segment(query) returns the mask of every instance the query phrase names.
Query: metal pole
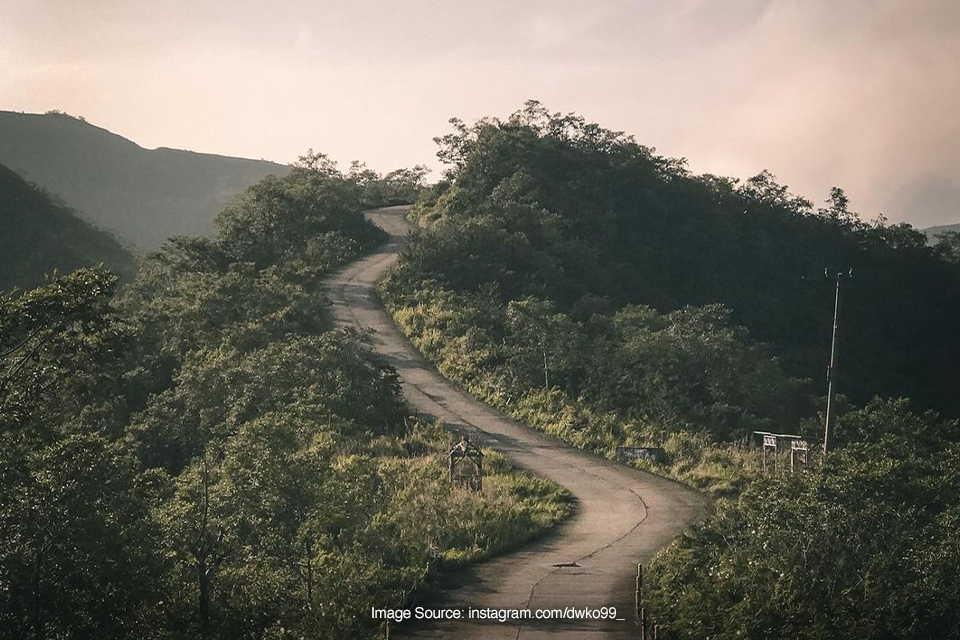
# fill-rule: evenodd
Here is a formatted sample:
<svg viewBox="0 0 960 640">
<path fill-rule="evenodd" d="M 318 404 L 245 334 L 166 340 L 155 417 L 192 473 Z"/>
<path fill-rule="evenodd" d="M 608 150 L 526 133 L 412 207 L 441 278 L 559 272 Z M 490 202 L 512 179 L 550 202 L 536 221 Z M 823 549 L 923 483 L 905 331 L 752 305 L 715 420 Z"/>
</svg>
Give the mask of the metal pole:
<svg viewBox="0 0 960 640">
<path fill-rule="evenodd" d="M 825 455 L 829 449 L 830 436 L 833 417 L 833 398 L 835 383 L 834 385 L 836 362 L 836 353 L 838 326 L 838 322 L 842 273 L 837 273 L 836 278 L 835 301 L 831 345 L 830 363 L 827 370 L 827 380 L 828 384 L 827 395 L 827 402 L 824 431 L 823 451 Z"/>
<path fill-rule="evenodd" d="M 640 626 L 640 634 L 641 640 L 645 640 L 645 630 L 646 622 L 645 611 L 642 605 L 643 591 L 643 567 L 642 563 L 638 563 L 637 567 L 636 586 L 635 596 L 636 598 L 636 613 Z"/>
<path fill-rule="evenodd" d="M 637 565 L 637 570 L 635 594 L 635 612 L 638 619 L 640 618 L 640 614 L 642 598 L 642 563 Z"/>
</svg>

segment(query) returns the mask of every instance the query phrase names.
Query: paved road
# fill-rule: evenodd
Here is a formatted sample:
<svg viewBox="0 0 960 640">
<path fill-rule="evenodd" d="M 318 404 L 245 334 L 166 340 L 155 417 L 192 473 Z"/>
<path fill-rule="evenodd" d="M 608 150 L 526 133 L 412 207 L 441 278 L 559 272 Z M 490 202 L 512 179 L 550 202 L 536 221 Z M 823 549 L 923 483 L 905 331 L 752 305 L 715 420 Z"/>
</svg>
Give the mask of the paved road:
<svg viewBox="0 0 960 640">
<path fill-rule="evenodd" d="M 677 483 L 604 460 L 520 424 L 471 397 L 439 375 L 399 331 L 381 305 L 374 289 L 387 268 L 393 263 L 409 228 L 402 206 L 370 211 L 367 216 L 391 235 L 388 244 L 330 277 L 324 285 L 336 324 L 371 330 L 375 350 L 386 356 L 401 376 L 405 398 L 419 412 L 440 418 L 455 428 L 473 433 L 486 445 L 504 453 L 512 462 L 567 487 L 577 500 L 577 512 L 551 535 L 516 552 L 477 564 L 453 577 L 437 601 L 426 604 L 430 607 L 484 607 L 514 609 L 544 609 L 615 606 L 622 621 L 552 621 L 407 623 L 396 626 L 391 637 L 530 640 L 543 638 L 612 639 L 639 637 L 633 619 L 634 580 L 637 563 L 647 561 L 702 511 L 705 501 L 702 495 Z"/>
</svg>

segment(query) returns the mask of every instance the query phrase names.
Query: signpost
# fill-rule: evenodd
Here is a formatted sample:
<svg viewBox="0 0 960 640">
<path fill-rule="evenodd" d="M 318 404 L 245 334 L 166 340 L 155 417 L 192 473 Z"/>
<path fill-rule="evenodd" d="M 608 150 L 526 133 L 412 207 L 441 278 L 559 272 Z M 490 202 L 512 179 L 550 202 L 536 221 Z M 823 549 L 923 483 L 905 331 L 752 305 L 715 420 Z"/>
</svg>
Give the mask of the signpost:
<svg viewBox="0 0 960 640">
<path fill-rule="evenodd" d="M 808 461 L 808 451 L 809 447 L 807 442 L 803 440 L 794 440 L 791 442 L 790 463 L 791 472 L 795 472 L 795 465 L 797 461 L 805 465 Z"/>
<path fill-rule="evenodd" d="M 759 431 L 754 431 L 753 434 L 760 437 L 762 442 L 762 472 L 766 475 L 768 465 L 767 458 L 768 452 L 772 453 L 775 475 L 779 470 L 779 454 L 782 447 L 786 448 L 786 442 L 790 442 L 790 471 L 794 472 L 800 464 L 807 464 L 809 445 L 801 436 L 793 434 L 781 434 Z"/>
<path fill-rule="evenodd" d="M 458 444 L 454 445 L 449 454 L 449 468 L 451 479 L 456 483 L 478 492 L 482 490 L 483 464 L 483 454 L 479 448 L 469 441 L 469 436 L 464 435 Z"/>
<path fill-rule="evenodd" d="M 635 460 L 650 460 L 656 462 L 664 462 L 666 459 L 665 451 L 660 447 L 647 447 L 617 446 L 617 458 L 622 461 L 627 462 Z"/>
</svg>

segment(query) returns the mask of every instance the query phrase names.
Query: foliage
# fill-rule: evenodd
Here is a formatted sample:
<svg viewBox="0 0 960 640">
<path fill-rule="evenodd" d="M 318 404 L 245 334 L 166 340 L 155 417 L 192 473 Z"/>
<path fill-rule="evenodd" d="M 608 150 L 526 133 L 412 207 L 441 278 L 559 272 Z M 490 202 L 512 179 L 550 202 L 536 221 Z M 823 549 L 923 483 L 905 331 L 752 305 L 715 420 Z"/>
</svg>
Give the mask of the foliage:
<svg viewBox="0 0 960 640">
<path fill-rule="evenodd" d="M 75 211 L 61 204 L 41 189 L 26 182 L 14 172 L 0 164 L 0 263 L 0 292 L 15 288 L 28 289 L 42 285 L 48 276 L 58 273 L 68 273 L 80 268 L 91 268 L 103 263 L 122 278 L 129 278 L 135 270 L 134 258 L 111 234 L 90 224 L 77 215 Z"/>
<path fill-rule="evenodd" d="M 418 226 L 380 291 L 401 328 L 447 377 L 517 418 L 577 445 L 613 457 L 617 445 L 658 445 L 668 461 L 636 463 L 724 497 L 702 523 L 663 552 L 654 563 L 646 600 L 665 638 L 960 638 L 955 580 L 960 568 L 956 530 L 958 423 L 937 417 L 960 415 L 956 386 L 960 337 L 953 326 L 960 310 L 960 278 L 951 235 L 932 248 L 910 225 L 860 221 L 840 188 L 819 208 L 792 194 L 766 171 L 745 182 L 687 172 L 684 162 L 661 157 L 628 137 L 530 103 L 506 120 L 486 118 L 471 126 L 453 120 L 453 132 L 436 140 L 449 169 L 443 180 L 425 192 L 411 213 Z M 842 302 L 839 386 L 836 451 L 794 477 L 761 477 L 757 453 L 747 446 L 752 429 L 797 433 L 816 443 L 822 426 L 822 402 L 811 379 L 820 379 L 828 356 L 833 297 L 824 271 L 854 270 Z M 869 399 L 877 395 L 913 395 L 916 411 L 904 400 Z"/>
<path fill-rule="evenodd" d="M 123 415 L 121 356 L 132 338 L 109 307 L 116 279 L 103 271 L 81 270 L 25 294 L 0 297 L 0 616 L 0 626 L 9 637 L 24 637 L 29 629 L 39 636 L 125 638 L 131 633 L 147 634 L 154 620 L 152 606 L 162 598 L 157 577 L 160 565 L 155 533 L 147 517 L 152 475 L 140 472 L 136 459 L 116 441 L 122 430 L 117 417 Z"/>
<path fill-rule="evenodd" d="M 115 277 L 102 270 L 80 270 L 39 288 L 0 299 L 0 636 L 65 638 L 363 638 L 378 633 L 369 616 L 370 606 L 399 606 L 429 586 L 441 568 L 501 551 L 541 532 L 570 513 L 569 497 L 555 486 L 507 468 L 494 454 L 481 495 L 452 485 L 445 466 L 446 432 L 408 416 L 395 371 L 355 331 L 330 329 L 316 278 L 373 246 L 383 235 L 362 217 L 367 189 L 314 153 L 286 176 L 259 182 L 219 216 L 220 232 L 213 239 L 175 238 L 143 259 L 135 279 L 118 295 Z"/>
<path fill-rule="evenodd" d="M 362 163 L 354 161 L 347 176 L 362 189 L 362 202 L 365 207 L 381 207 L 405 204 L 411 204 L 417 200 L 424 188 L 424 182 L 429 169 L 423 165 L 417 165 L 412 168 L 404 168 L 395 170 L 382 175 L 368 168 Z"/>
<path fill-rule="evenodd" d="M 960 311 L 960 267 L 944 258 L 950 249 L 929 247 L 923 234 L 904 224 L 860 221 L 839 188 L 819 207 L 793 195 L 766 171 L 746 181 L 689 173 L 683 161 L 661 157 L 623 134 L 602 129 L 578 116 L 552 114 L 533 101 L 506 120 L 486 118 L 471 126 L 455 121 L 453 132 L 438 139 L 440 157 L 451 165 L 445 179 L 428 191 L 414 209 L 414 217 L 427 228 L 416 234 L 394 275 L 393 292 L 412 293 L 423 280 L 434 280 L 440 290 L 474 294 L 494 284 L 500 303 L 531 297 L 551 301 L 560 312 L 573 314 L 593 307 L 606 315 L 628 305 L 647 305 L 662 313 L 719 304 L 729 309 L 731 325 L 746 327 L 754 340 L 772 345 L 788 375 L 820 381 L 828 354 L 833 299 L 830 281 L 818 277 L 826 268 L 832 273 L 854 269 L 842 306 L 842 353 L 839 382 L 854 402 L 862 403 L 875 395 L 908 395 L 920 406 L 960 416 L 960 398 L 950 382 L 958 378 L 960 339 L 953 324 Z"/>
<path fill-rule="evenodd" d="M 940 233 L 936 237 L 935 250 L 942 255 L 945 260 L 960 264 L 960 231 L 948 231 Z"/>
<path fill-rule="evenodd" d="M 958 426 L 956 421 L 941 421 L 933 414 L 912 414 L 905 400 L 875 400 L 862 410 L 845 415 L 842 423 L 857 433 L 867 430 L 876 435 L 832 453 L 823 466 L 798 475 L 755 482 L 734 501 L 721 502 L 715 514 L 661 552 L 651 568 L 647 605 L 656 613 L 663 638 L 756 638 L 787 637 L 805 639 L 960 638 L 955 577 L 960 569 L 956 522 L 958 507 Z"/>
<path fill-rule="evenodd" d="M 754 429 L 797 427 L 799 414 L 813 411 L 804 385 L 784 374 L 778 362 L 764 346 L 751 343 L 743 328 L 730 326 L 728 313 L 720 306 L 681 309 L 664 315 L 646 306 L 631 305 L 608 314 L 595 313 L 588 300 L 568 314 L 558 311 L 551 301 L 528 297 L 503 303 L 491 286 L 473 294 L 438 289 L 435 280 L 419 280 L 415 291 L 407 294 L 401 279 L 415 280 L 410 262 L 404 257 L 380 290 L 399 325 L 440 371 L 481 397 L 535 427 L 547 430 L 579 446 L 612 456 L 618 445 L 662 445 L 672 433 L 685 430 L 702 434 L 713 442 L 743 439 Z"/>
<path fill-rule="evenodd" d="M 345 179 L 325 157 L 313 155 L 302 158 L 289 175 L 282 178 L 270 176 L 250 187 L 217 216 L 217 244 L 229 261 L 251 263 L 260 269 L 270 265 L 284 265 L 307 254 L 308 242 L 357 243 L 353 252 L 364 251 L 382 241 L 383 233 L 357 213 L 362 207 L 363 188 L 350 180 Z M 323 252 L 317 246 L 310 253 Z"/>
</svg>

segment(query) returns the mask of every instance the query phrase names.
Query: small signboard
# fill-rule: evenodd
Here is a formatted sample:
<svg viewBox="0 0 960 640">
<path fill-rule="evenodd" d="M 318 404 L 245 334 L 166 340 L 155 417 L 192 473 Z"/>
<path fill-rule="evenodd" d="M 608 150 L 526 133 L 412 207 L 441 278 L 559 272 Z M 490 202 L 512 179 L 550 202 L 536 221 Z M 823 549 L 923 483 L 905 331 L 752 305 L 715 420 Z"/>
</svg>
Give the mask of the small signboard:
<svg viewBox="0 0 960 640">
<path fill-rule="evenodd" d="M 786 448 L 786 442 L 789 441 L 790 463 L 790 470 L 794 471 L 798 463 L 807 464 L 808 444 L 800 435 L 792 434 L 782 434 L 759 431 L 753 431 L 754 436 L 759 436 L 762 440 L 761 470 L 766 474 L 768 467 L 768 452 L 772 455 L 774 472 L 779 473 L 780 462 L 781 444 Z"/>
<path fill-rule="evenodd" d="M 449 454 L 449 470 L 452 481 L 457 484 L 478 491 L 482 491 L 483 465 L 483 453 L 477 446 L 470 442 L 469 437 L 464 435 L 459 443 L 452 448 Z"/>
<path fill-rule="evenodd" d="M 660 447 L 639 447 L 617 446 L 617 457 L 622 461 L 628 462 L 638 460 L 647 460 L 660 463 L 664 462 L 666 459 L 665 451 Z"/>
</svg>

